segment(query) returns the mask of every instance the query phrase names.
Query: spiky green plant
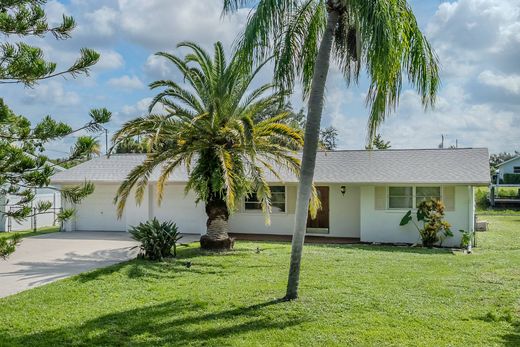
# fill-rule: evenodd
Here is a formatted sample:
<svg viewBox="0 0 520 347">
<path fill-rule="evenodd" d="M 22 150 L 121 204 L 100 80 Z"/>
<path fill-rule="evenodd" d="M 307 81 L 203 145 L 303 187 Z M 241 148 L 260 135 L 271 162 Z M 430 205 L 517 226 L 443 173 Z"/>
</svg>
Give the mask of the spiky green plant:
<svg viewBox="0 0 520 347">
<path fill-rule="evenodd" d="M 160 222 L 155 217 L 153 219 L 144 223 L 140 223 L 136 226 L 132 227 L 129 231 L 133 239 L 140 242 L 140 246 L 141 254 L 144 258 L 152 260 L 162 260 L 165 258 L 172 256 L 176 257 L 177 253 L 177 242 L 182 238 L 176 224 L 171 221 Z"/>
<path fill-rule="evenodd" d="M 141 201 L 154 168 L 161 171 L 157 184 L 157 196 L 159 203 L 163 198 L 165 185 L 171 173 L 182 166 L 188 169 L 189 177 L 185 190 L 195 192 L 198 201 L 204 202 L 208 218 L 206 235 L 201 236 L 201 248 L 223 249 L 232 247 L 232 241 L 228 235 L 228 217 L 237 207 L 238 202 L 246 195 L 254 192 L 261 201 L 263 211 L 268 218 L 270 207 L 271 191 L 265 177 L 265 172 L 270 172 L 276 177 L 280 178 L 277 170 L 283 169 L 295 174 L 299 172 L 300 161 L 293 152 L 302 147 L 303 141 L 301 132 L 284 123 L 289 114 L 283 111 L 257 122 L 255 116 L 283 102 L 287 93 L 273 90 L 273 84 L 265 84 L 253 90 L 251 84 L 265 62 L 252 71 L 244 67 L 238 55 L 233 55 L 228 64 L 221 42 L 215 43 L 213 57 L 196 43 L 184 42 L 177 45 L 190 51 L 183 58 L 164 52 L 156 53 L 170 62 L 181 72 L 183 77 L 179 83 L 169 80 L 161 80 L 149 84 L 152 89 L 164 89 L 151 101 L 150 112 L 158 103 L 168 111 L 166 115 L 151 114 L 128 122 L 113 136 L 114 147 L 126 138 L 139 135 L 148 142 L 148 152 L 143 163 L 133 169 L 118 190 L 115 200 L 120 216 L 128 197 L 134 188 L 137 201 Z"/>
<path fill-rule="evenodd" d="M 291 264 L 286 299 L 297 299 L 301 258 L 306 228 L 307 213 L 314 172 L 327 75 L 331 60 L 338 65 L 347 83 L 356 82 L 363 66 L 370 82 L 366 102 L 370 109 L 368 123 L 368 144 L 376 134 L 378 128 L 389 112 L 397 107 L 403 83 L 403 74 L 407 77 L 408 83 L 418 91 L 425 106 L 433 105 L 439 84 L 437 59 L 430 45 L 421 32 L 407 0 L 224 0 L 224 12 L 232 12 L 243 6 L 254 7 L 238 46 L 246 66 L 269 55 L 274 54 L 276 84 L 291 90 L 296 80 L 302 81 L 304 94 L 308 99 L 308 111 L 299 187 L 296 207 Z"/>
</svg>

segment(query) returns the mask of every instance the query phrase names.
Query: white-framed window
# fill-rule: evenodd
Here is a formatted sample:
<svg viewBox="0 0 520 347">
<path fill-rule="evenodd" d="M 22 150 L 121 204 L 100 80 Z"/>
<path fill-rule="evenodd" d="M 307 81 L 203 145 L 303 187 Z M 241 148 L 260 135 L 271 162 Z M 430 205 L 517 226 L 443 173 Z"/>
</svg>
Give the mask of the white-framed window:
<svg viewBox="0 0 520 347">
<path fill-rule="evenodd" d="M 285 186 L 270 186 L 271 194 L 271 213 L 286 213 L 286 191 Z M 258 199 L 256 193 L 253 193 L 244 199 L 244 211 L 249 212 L 261 211 L 262 209 L 261 203 Z"/>
<path fill-rule="evenodd" d="M 435 201 L 441 200 L 441 187 L 415 187 L 415 201 L 416 201 L 415 205 L 416 209 L 422 201 L 431 200 L 437 200 Z"/>
<path fill-rule="evenodd" d="M 441 186 L 390 186 L 388 189 L 388 209 L 409 209 L 416 208 L 423 201 L 432 199 L 435 200 L 442 200 L 441 193 Z"/>
<path fill-rule="evenodd" d="M 412 208 L 413 204 L 413 186 L 403 186 L 399 187 L 389 187 L 388 192 L 388 207 L 391 209 L 405 209 Z"/>
<path fill-rule="evenodd" d="M 520 174 L 520 166 L 514 166 L 513 169 L 513 173 L 518 174 Z"/>
</svg>

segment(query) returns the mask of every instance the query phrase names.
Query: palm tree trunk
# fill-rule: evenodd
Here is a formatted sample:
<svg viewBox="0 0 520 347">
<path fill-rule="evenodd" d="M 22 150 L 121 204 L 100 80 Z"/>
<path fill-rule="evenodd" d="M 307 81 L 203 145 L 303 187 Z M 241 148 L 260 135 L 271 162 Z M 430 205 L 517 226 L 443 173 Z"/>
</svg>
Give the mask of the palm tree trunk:
<svg viewBox="0 0 520 347">
<path fill-rule="evenodd" d="M 331 51 L 334 32 L 337 25 L 339 16 L 337 12 L 329 9 L 326 29 L 323 35 L 315 64 L 314 72 L 308 104 L 308 112 L 306 126 L 299 186 L 297 197 L 292 245 L 290 268 L 286 295 L 285 300 L 292 300 L 298 298 L 298 292 L 300 267 L 306 228 L 309 204 L 311 193 L 316 157 L 316 152 L 318 147 L 321 118 L 324 104 L 324 94 L 327 76 L 329 68 Z"/>
<path fill-rule="evenodd" d="M 202 249 L 211 250 L 229 250 L 233 248 L 234 243 L 234 239 L 230 238 L 228 234 L 229 227 L 228 224 L 229 212 L 225 201 L 217 197 L 206 202 L 206 213 L 208 217 L 206 225 L 207 225 L 207 229 L 206 234 L 201 236 L 200 243 Z"/>
</svg>

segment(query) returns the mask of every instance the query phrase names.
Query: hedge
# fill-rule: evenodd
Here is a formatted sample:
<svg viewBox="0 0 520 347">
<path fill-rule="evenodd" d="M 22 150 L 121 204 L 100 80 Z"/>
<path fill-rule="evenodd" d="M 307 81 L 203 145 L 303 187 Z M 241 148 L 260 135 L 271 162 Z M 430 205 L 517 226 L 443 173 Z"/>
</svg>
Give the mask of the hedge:
<svg viewBox="0 0 520 347">
<path fill-rule="evenodd" d="M 520 184 L 520 174 L 509 173 L 505 173 L 503 177 L 503 180 L 504 184 Z"/>
</svg>

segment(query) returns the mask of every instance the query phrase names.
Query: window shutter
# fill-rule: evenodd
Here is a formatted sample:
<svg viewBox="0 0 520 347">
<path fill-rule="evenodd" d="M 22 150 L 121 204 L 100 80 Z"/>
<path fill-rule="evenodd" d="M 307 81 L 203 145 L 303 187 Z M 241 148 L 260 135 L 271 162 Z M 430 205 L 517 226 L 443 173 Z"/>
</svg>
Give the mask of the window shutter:
<svg viewBox="0 0 520 347">
<path fill-rule="evenodd" d="M 297 191 L 297 187 L 295 186 L 286 186 L 286 191 L 287 209 L 287 213 L 292 214 L 296 213 L 295 212 L 296 199 Z"/>
<path fill-rule="evenodd" d="M 382 210 L 386 209 L 386 187 L 382 186 L 376 186 L 375 189 L 375 209 L 378 210 Z"/>
<path fill-rule="evenodd" d="M 447 186 L 443 187 L 443 202 L 445 206 L 445 210 L 448 211 L 454 211 L 455 209 L 455 187 L 453 186 Z"/>
</svg>

